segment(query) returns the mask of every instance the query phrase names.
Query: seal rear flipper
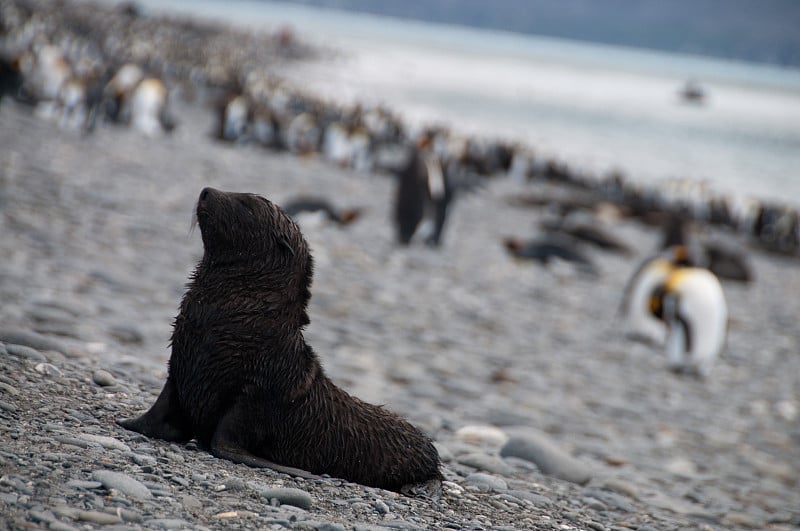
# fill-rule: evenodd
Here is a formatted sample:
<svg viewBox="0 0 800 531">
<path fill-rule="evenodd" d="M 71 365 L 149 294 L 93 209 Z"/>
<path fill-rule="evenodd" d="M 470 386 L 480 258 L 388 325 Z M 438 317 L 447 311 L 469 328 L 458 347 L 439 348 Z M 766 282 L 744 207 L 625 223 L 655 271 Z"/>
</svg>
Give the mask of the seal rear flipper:
<svg viewBox="0 0 800 531">
<path fill-rule="evenodd" d="M 246 406 L 237 404 L 232 407 L 220 418 L 213 435 L 210 446 L 211 453 L 216 457 L 257 468 L 269 468 L 288 475 L 308 479 L 321 479 L 321 477 L 308 471 L 289 466 L 278 464 L 254 454 L 242 445 L 236 434 L 242 432 L 242 426 L 247 424 Z"/>
<path fill-rule="evenodd" d="M 227 425 L 231 422 L 232 415 L 229 411 L 221 420 L 211 442 L 211 453 L 216 457 L 252 467 L 257 468 L 268 468 L 277 472 L 306 479 L 321 479 L 321 477 L 305 470 L 293 467 L 278 464 L 253 454 L 236 442 L 230 433 L 230 426 Z"/>
<path fill-rule="evenodd" d="M 172 380 L 168 378 L 158 398 L 151 408 L 145 414 L 133 419 L 121 419 L 117 421 L 119 425 L 129 430 L 138 432 L 149 437 L 157 438 L 169 441 L 182 442 L 189 441 L 193 435 L 186 416 L 181 410 L 176 397 Z"/>
<path fill-rule="evenodd" d="M 301 469 L 282 465 L 273 462 L 262 458 L 250 453 L 241 447 L 215 445 L 212 441 L 211 453 L 216 457 L 252 467 L 257 468 L 268 468 L 280 473 L 286 474 L 294 477 L 298 477 L 306 479 L 322 479 L 322 477 Z"/>
</svg>

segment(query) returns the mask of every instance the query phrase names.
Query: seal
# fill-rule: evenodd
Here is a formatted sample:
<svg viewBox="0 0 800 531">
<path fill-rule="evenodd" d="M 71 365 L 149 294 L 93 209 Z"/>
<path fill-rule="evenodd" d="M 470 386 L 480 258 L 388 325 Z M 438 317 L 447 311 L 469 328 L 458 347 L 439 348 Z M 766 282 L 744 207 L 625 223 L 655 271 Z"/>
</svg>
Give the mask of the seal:
<svg viewBox="0 0 800 531">
<path fill-rule="evenodd" d="M 442 479 L 438 454 L 429 437 L 396 414 L 353 397 L 332 383 L 325 373 L 314 350 L 304 341 L 303 328 L 310 322 L 307 313 L 314 264 L 309 248 L 296 223 L 272 202 L 258 195 L 224 192 L 206 187 L 199 196 L 196 211 L 205 251 L 194 272 L 174 324 L 168 376 L 160 395 L 149 411 L 134 419 L 117 421 L 125 428 L 153 437 L 175 442 L 193 439 L 217 457 L 256 467 L 264 467 L 306 478 L 320 473 L 375 487 L 408 492 L 403 487 L 422 484 L 439 485 Z"/>
</svg>

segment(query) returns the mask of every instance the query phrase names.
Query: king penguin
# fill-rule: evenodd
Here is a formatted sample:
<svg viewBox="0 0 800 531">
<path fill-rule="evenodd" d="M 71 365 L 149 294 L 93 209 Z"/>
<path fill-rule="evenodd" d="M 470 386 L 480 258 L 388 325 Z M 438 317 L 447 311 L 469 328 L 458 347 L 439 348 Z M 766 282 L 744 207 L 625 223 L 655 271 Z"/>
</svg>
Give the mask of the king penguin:
<svg viewBox="0 0 800 531">
<path fill-rule="evenodd" d="M 653 290 L 663 283 L 675 268 L 692 265 L 687 247 L 680 245 L 676 245 L 644 261 L 633 274 L 624 290 L 619 313 L 625 321 L 626 335 L 631 338 L 653 344 L 662 345 L 666 338 L 667 331 L 663 322 L 652 315 L 649 309 L 649 301 Z"/>
<path fill-rule="evenodd" d="M 728 311 L 723 289 L 717 277 L 707 269 L 694 267 L 678 267 L 671 271 L 665 280 L 654 289 L 649 300 L 649 305 L 652 315 L 666 323 L 667 329 L 666 348 L 669 368 L 677 372 L 683 371 L 692 372 L 704 378 L 708 376 L 715 361 L 725 346 L 727 331 Z"/>
</svg>

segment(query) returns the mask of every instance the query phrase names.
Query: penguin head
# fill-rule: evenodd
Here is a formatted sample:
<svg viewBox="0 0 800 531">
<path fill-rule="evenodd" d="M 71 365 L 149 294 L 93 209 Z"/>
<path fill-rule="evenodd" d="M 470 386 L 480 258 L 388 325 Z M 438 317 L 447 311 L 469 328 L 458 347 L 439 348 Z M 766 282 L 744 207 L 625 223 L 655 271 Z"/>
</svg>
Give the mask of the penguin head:
<svg viewBox="0 0 800 531">
<path fill-rule="evenodd" d="M 675 266 L 684 267 L 688 267 L 692 265 L 692 261 L 690 255 L 689 248 L 685 245 L 681 244 L 672 246 L 670 250 L 672 255 L 672 260 Z"/>
</svg>

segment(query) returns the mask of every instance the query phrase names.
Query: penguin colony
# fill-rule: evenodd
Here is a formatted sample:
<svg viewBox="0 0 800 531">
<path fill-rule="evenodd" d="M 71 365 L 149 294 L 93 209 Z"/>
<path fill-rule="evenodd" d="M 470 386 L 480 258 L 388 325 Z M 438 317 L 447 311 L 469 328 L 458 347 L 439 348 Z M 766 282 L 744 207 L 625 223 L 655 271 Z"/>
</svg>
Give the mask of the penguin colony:
<svg viewBox="0 0 800 531">
<path fill-rule="evenodd" d="M 170 111 L 170 101 L 177 97 L 207 103 L 216 115 L 216 127 L 210 133 L 221 142 L 289 152 L 298 156 L 318 156 L 345 168 L 393 175 L 397 183 L 391 203 L 397 243 L 405 246 L 420 240 L 433 247 L 443 244 L 447 217 L 457 197 L 485 186 L 489 179 L 505 176 L 518 181 L 556 183 L 571 191 L 568 197 L 519 196 L 510 201 L 516 207 L 557 207 L 553 218 L 542 223 L 540 236 L 527 240 L 511 234 L 499 243 L 517 260 L 533 259 L 545 265 L 557 260 L 572 262 L 581 273 L 598 274 L 587 248 L 628 255 L 627 246 L 602 228 L 591 213 L 601 204 L 614 204 L 617 212 L 651 225 L 671 227 L 665 235 L 665 245 L 686 245 L 686 222 L 725 228 L 772 252 L 800 257 L 800 211 L 780 204 L 751 201 L 737 203 L 715 195 L 702 183 L 676 179 L 654 188 L 631 182 L 618 172 L 602 176 L 591 175 L 564 162 L 539 156 L 529 147 L 513 142 L 462 136 L 446 127 L 432 126 L 413 131 L 386 107 L 342 106 L 305 93 L 269 73 L 269 62 L 321 54 L 301 43 L 287 29 L 274 35 L 247 34 L 213 24 L 144 16 L 129 4 L 110 9 L 78 2 L 57 10 L 44 1 L 2 0 L 0 10 L 0 95 L 31 105 L 37 114 L 55 121 L 61 127 L 88 133 L 106 124 L 127 124 L 147 135 L 159 136 L 181 125 Z M 753 277 L 739 251 L 707 243 L 702 250 L 687 248 L 692 260 L 659 256 L 635 274 L 625 295 L 624 312 L 631 335 L 668 346 L 670 363 L 683 366 L 704 375 L 724 342 L 719 326 L 713 325 L 716 348 L 701 351 L 697 325 L 687 322 L 705 314 L 697 308 L 695 290 L 718 294 L 712 280 L 697 271 L 674 276 L 682 267 L 699 266 L 725 280 L 749 281 Z M 356 218 L 358 209 L 338 211 L 327 198 L 300 198 L 290 211 L 318 210 L 342 225 Z M 722 322 L 724 296 L 720 298 L 708 321 Z"/>
<path fill-rule="evenodd" d="M 318 155 L 342 167 L 393 174 L 398 182 L 393 204 L 397 241 L 404 245 L 420 239 L 433 247 L 442 243 L 446 220 L 456 197 L 485 185 L 487 178 L 505 176 L 524 181 L 535 180 L 563 184 L 591 196 L 590 202 L 606 201 L 618 205 L 626 214 L 650 223 L 654 217 L 676 212 L 683 218 L 727 228 L 752 237 L 755 244 L 772 252 L 800 256 L 800 212 L 785 205 L 750 200 L 738 203 L 715 195 L 702 183 L 676 179 L 654 188 L 627 181 L 619 172 L 603 176 L 593 176 L 564 162 L 535 155 L 532 149 L 519 143 L 462 136 L 445 127 L 429 127 L 413 132 L 386 107 L 342 106 L 304 93 L 269 73 L 269 62 L 309 57 L 322 52 L 306 46 L 285 29 L 270 35 L 256 35 L 209 23 L 144 16 L 131 3 L 111 8 L 82 3 L 67 3 L 59 10 L 44 1 L 5 0 L 0 5 L 0 93 L 33 105 L 39 115 L 54 120 L 63 128 L 90 132 L 99 124 L 127 124 L 148 135 L 159 136 L 181 124 L 170 112 L 170 101 L 177 98 L 207 102 L 217 115 L 216 137 L 221 141 L 288 151 L 299 156 Z M 576 206 L 561 202 L 565 210 Z"/>
</svg>

